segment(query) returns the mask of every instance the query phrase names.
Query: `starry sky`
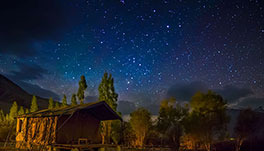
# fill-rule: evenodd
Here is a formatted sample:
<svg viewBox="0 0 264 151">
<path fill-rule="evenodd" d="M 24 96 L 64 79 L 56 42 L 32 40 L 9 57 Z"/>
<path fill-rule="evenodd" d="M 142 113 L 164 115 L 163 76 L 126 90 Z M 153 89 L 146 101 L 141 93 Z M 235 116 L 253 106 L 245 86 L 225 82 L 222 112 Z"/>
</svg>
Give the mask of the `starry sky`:
<svg viewBox="0 0 264 151">
<path fill-rule="evenodd" d="M 22 1 L 12 0 L 0 6 L 1 21 L 0 30 L 0 73 L 6 76 L 28 91 L 45 97 L 52 96 L 58 100 L 64 93 L 69 97 L 77 91 L 80 76 L 85 75 L 88 85 L 86 95 L 92 98 L 98 95 L 97 88 L 104 72 L 109 72 L 114 76 L 116 90 L 119 95 L 119 100 L 139 103 L 147 105 L 154 104 L 163 98 L 172 96 L 181 101 L 188 101 L 196 91 L 205 91 L 211 89 L 224 96 L 227 101 L 234 106 L 255 106 L 264 105 L 264 3 L 260 0 L 142 0 L 77 0 L 73 1 L 67 0 L 28 0 Z"/>
</svg>

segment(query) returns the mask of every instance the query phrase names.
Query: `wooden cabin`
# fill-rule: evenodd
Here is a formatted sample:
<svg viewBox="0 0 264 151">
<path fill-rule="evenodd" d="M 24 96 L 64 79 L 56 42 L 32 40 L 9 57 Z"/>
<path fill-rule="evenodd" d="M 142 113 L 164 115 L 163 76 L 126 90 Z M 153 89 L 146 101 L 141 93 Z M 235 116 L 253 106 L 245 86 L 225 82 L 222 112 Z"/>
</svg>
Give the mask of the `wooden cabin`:
<svg viewBox="0 0 264 151">
<path fill-rule="evenodd" d="M 41 148 L 45 146 L 52 146 L 58 144 L 80 144 L 80 141 L 83 141 L 87 144 L 101 144 L 101 138 L 99 132 L 100 121 L 111 120 L 115 120 L 117 119 L 122 120 L 120 116 L 108 106 L 108 104 L 103 101 L 99 102 L 95 102 L 86 104 L 65 107 L 54 109 L 48 109 L 35 112 L 18 116 L 17 118 L 16 139 L 16 148 L 24 149 Z"/>
</svg>

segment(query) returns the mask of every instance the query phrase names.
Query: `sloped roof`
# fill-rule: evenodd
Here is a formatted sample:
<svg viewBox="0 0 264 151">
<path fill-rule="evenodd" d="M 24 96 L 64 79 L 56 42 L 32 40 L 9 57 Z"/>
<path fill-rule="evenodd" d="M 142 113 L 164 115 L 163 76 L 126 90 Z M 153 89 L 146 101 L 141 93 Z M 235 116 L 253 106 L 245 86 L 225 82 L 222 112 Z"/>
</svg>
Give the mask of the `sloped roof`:
<svg viewBox="0 0 264 151">
<path fill-rule="evenodd" d="M 87 113 L 91 114 L 95 117 L 100 120 L 113 120 L 117 119 L 122 120 L 122 118 L 114 111 L 112 109 L 105 101 L 98 101 L 96 102 L 88 103 L 80 105 L 70 106 L 58 108 L 50 109 L 46 109 L 38 111 L 31 113 L 21 115 L 17 116 L 18 118 L 21 117 L 46 117 L 53 116 L 70 115 L 76 113 L 74 112 L 83 111 L 87 111 Z"/>
</svg>

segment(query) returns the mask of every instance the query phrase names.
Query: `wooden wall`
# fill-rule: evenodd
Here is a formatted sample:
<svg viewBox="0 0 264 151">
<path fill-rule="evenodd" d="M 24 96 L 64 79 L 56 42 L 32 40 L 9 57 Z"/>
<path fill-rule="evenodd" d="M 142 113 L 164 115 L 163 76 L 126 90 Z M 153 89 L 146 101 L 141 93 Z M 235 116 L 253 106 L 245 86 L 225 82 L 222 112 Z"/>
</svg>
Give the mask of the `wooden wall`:
<svg viewBox="0 0 264 151">
<path fill-rule="evenodd" d="M 57 129 L 58 130 L 56 139 L 56 143 L 61 144 L 67 144 L 78 143 L 78 139 L 81 138 L 87 138 L 89 143 L 100 143 L 101 139 L 100 135 L 99 134 L 99 128 L 100 122 L 99 120 L 95 118 L 90 114 L 85 111 L 78 111 L 73 115 L 69 118 L 70 115 L 65 116 L 61 116 L 58 120 L 58 124 Z"/>
<path fill-rule="evenodd" d="M 17 130 L 16 143 L 16 147 L 19 148 L 26 149 L 24 148 L 31 149 L 36 146 L 37 146 L 41 148 L 46 146 L 48 144 L 55 143 L 56 138 L 56 134 L 57 118 L 59 117 L 42 117 L 40 118 L 17 118 Z"/>
</svg>

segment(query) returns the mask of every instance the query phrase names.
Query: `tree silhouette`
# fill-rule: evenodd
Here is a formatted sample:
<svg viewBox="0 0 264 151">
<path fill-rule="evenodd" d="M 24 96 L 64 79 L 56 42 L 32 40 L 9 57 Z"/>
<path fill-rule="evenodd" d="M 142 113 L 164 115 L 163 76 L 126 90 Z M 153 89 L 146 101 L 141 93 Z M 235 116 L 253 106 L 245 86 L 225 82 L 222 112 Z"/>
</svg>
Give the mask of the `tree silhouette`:
<svg viewBox="0 0 264 151">
<path fill-rule="evenodd" d="M 113 79 L 111 74 L 110 73 L 108 77 L 108 73 L 105 72 L 103 76 L 100 84 L 98 88 L 99 94 L 99 101 L 105 101 L 115 112 L 117 108 L 117 105 L 118 95 L 115 91 L 114 84 L 114 79 Z"/>
<path fill-rule="evenodd" d="M 74 105 L 72 106 L 77 105 L 76 94 L 73 94 L 71 100 L 71 105 Z"/>
<path fill-rule="evenodd" d="M 20 106 L 20 108 L 18 112 L 18 115 L 22 115 L 26 113 L 25 112 L 23 106 Z"/>
<path fill-rule="evenodd" d="M 208 93 L 201 93 L 199 92 L 195 94 L 192 98 L 190 103 L 191 111 L 185 122 L 185 128 L 187 133 L 191 138 L 192 136 L 192 140 L 196 140 L 199 141 L 195 143 L 200 143 L 204 145 L 207 151 L 211 151 L 211 145 L 213 144 L 214 140 L 219 138 L 226 134 L 226 129 L 228 121 L 229 123 L 229 118 L 226 113 L 227 104 L 226 103 L 221 96 L 211 91 L 208 91 Z"/>
<path fill-rule="evenodd" d="M 115 112 L 117 108 L 117 101 L 118 95 L 115 91 L 114 84 L 114 79 L 113 79 L 111 74 L 110 73 L 108 77 L 108 73 L 105 72 L 103 76 L 100 84 L 98 88 L 99 94 L 99 101 L 105 101 Z M 100 125 L 105 127 L 101 128 L 101 129 L 105 131 L 101 131 L 103 135 L 101 136 L 106 136 L 108 144 L 109 142 L 110 144 L 111 130 L 111 125 L 112 127 L 111 121 L 106 121 L 104 122 Z"/>
<path fill-rule="evenodd" d="M 34 112 L 38 110 L 37 100 L 36 96 L 33 96 L 32 99 L 31 105 L 30 112 Z"/>
<path fill-rule="evenodd" d="M 188 108 L 180 106 L 181 105 L 177 104 L 175 99 L 173 98 L 169 98 L 171 99 L 166 99 L 161 102 L 158 119 L 157 123 L 157 127 L 163 138 L 161 139 L 165 139 L 174 149 L 175 150 L 179 150 L 180 144 L 180 138 L 183 134 L 183 123 L 188 114 Z"/>
<path fill-rule="evenodd" d="M 54 107 L 54 99 L 53 101 L 52 97 L 50 97 L 49 102 L 48 109 L 53 109 Z"/>
<path fill-rule="evenodd" d="M 2 109 L 0 109 L 0 123 L 3 123 L 5 121 L 5 117 L 4 113 Z"/>
<path fill-rule="evenodd" d="M 9 118 L 9 119 L 13 121 L 15 116 L 17 116 L 18 112 L 18 106 L 16 102 L 17 101 L 14 101 L 10 109 Z"/>
<path fill-rule="evenodd" d="M 135 142 L 135 146 L 140 147 L 142 147 L 144 144 L 145 139 L 150 129 L 151 125 L 151 115 L 149 111 L 143 108 L 140 108 L 130 114 L 131 119 L 130 119 L 129 123 L 130 122 L 132 128 L 135 133 L 136 138 Z"/>
<path fill-rule="evenodd" d="M 234 129 L 236 136 L 236 151 L 239 151 L 244 141 L 254 133 L 256 126 L 256 124 L 258 120 L 256 114 L 252 109 L 248 108 L 247 109 L 241 110 L 237 119 L 237 121 Z"/>
<path fill-rule="evenodd" d="M 56 101 L 55 106 L 55 108 L 60 108 L 60 105 L 58 101 Z"/>
<path fill-rule="evenodd" d="M 84 93 L 87 87 L 86 80 L 84 75 L 82 75 L 80 81 L 79 82 L 79 86 L 77 94 L 77 96 L 80 102 L 80 104 L 83 104 L 84 98 L 85 98 Z"/>
<path fill-rule="evenodd" d="M 65 94 L 64 95 L 62 101 L 62 107 L 68 106 L 67 105 L 67 98 Z"/>
</svg>

